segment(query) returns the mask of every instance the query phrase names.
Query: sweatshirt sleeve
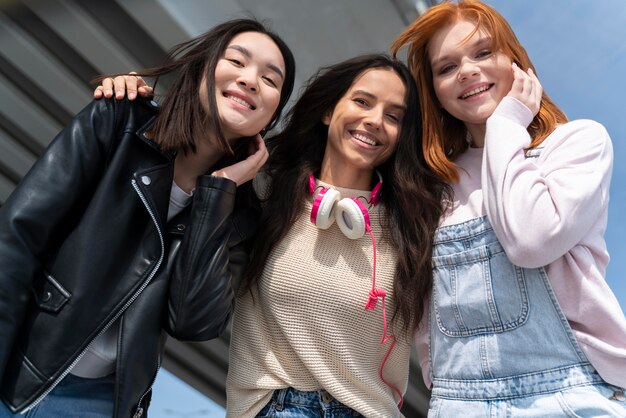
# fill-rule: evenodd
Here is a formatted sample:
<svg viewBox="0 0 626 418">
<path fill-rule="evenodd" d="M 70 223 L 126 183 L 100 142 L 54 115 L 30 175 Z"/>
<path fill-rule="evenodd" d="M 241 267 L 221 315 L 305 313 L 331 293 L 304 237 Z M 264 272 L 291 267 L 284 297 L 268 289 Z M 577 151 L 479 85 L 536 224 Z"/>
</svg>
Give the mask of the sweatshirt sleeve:
<svg viewBox="0 0 626 418">
<path fill-rule="evenodd" d="M 487 123 L 482 171 L 482 183 L 486 212 L 497 236 L 511 261 L 518 266 L 532 268 L 547 265 L 562 256 L 580 242 L 596 221 L 608 204 L 608 194 L 612 164 L 612 146 L 608 133 L 602 125 L 589 120 L 580 120 L 561 125 L 544 141 L 542 154 L 537 160 L 525 157 L 525 150 L 530 144 L 531 139 L 526 129 L 533 117 L 527 107 L 513 98 L 505 97 Z"/>
<path fill-rule="evenodd" d="M 430 355 L 429 357 L 430 336 L 429 315 L 428 300 L 424 310 L 425 312 L 423 318 L 415 333 L 414 339 L 415 347 L 421 370 L 423 379 L 425 384 L 428 389 L 432 389 L 432 380 L 430 366 Z"/>
</svg>

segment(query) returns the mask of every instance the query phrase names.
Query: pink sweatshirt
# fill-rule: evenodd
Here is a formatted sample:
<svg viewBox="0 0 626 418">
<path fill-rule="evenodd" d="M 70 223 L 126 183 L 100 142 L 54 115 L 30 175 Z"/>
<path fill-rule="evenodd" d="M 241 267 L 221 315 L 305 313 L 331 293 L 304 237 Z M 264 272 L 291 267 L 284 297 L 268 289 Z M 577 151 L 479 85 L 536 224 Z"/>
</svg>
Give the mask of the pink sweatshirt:
<svg viewBox="0 0 626 418">
<path fill-rule="evenodd" d="M 532 119 L 531 111 L 521 102 L 506 96 L 487 122 L 485 149 L 470 148 L 456 160 L 461 180 L 453 185 L 455 205 L 442 221 L 442 226 L 455 224 L 486 215 L 510 260 L 518 266 L 532 268 L 544 266 L 558 301 L 584 353 L 605 381 L 622 388 L 626 387 L 626 319 L 616 298 L 604 279 L 609 257 L 604 238 L 607 222 L 609 191 L 613 157 L 610 137 L 603 126 L 591 120 L 577 120 L 558 126 L 544 142 L 539 156 L 526 158 L 523 150 L 530 145 L 530 137 L 526 129 Z M 416 344 L 426 386 L 431 386 L 428 351 L 428 323 L 416 332 Z"/>
</svg>

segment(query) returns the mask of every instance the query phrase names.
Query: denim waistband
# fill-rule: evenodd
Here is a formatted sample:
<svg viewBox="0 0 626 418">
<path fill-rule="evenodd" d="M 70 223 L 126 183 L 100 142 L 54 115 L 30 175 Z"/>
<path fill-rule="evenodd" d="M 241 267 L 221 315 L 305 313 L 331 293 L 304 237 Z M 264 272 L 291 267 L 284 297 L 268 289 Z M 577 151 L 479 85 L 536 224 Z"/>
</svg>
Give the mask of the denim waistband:
<svg viewBox="0 0 626 418">
<path fill-rule="evenodd" d="M 595 369 L 588 363 L 559 368 L 505 378 L 477 380 L 434 379 L 432 396 L 450 399 L 481 400 L 502 400 L 557 392 L 567 388 L 592 384 L 605 383 Z"/>
<path fill-rule="evenodd" d="M 318 407 L 324 410 L 342 409 L 349 410 L 348 407 L 337 400 L 329 393 L 325 390 L 307 391 L 302 391 L 289 387 L 290 388 L 279 389 L 275 390 L 272 397 L 272 401 L 276 404 L 276 410 L 282 410 L 285 405 L 308 407 Z M 352 412 L 351 416 L 360 417 L 361 415 L 355 411 L 350 411 Z"/>
</svg>

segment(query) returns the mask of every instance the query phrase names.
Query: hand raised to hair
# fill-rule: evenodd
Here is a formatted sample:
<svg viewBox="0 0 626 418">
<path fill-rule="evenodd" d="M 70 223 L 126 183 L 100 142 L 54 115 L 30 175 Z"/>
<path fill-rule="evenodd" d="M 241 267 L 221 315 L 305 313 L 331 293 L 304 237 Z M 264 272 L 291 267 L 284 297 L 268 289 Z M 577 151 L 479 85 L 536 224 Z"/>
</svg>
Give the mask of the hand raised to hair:
<svg viewBox="0 0 626 418">
<path fill-rule="evenodd" d="M 258 133 L 249 145 L 249 156 L 244 160 L 227 167 L 223 168 L 212 173 L 213 176 L 219 176 L 227 178 L 235 182 L 238 186 L 254 178 L 258 172 L 267 160 L 269 154 L 262 138 Z"/>
<path fill-rule="evenodd" d="M 532 69 L 529 68 L 527 72 L 525 72 L 518 67 L 514 62 L 512 65 L 514 80 L 511 89 L 507 95 L 518 100 L 528 107 L 534 116 L 539 112 L 543 90 L 542 86 Z"/>
<path fill-rule="evenodd" d="M 126 94 L 129 100 L 134 100 L 138 93 L 141 97 L 148 98 L 153 96 L 153 89 L 145 81 L 141 76 L 133 75 L 137 72 L 130 72 L 129 75 L 121 75 L 114 78 L 109 77 L 101 81 L 103 83 L 95 88 L 93 95 L 95 99 L 106 98 L 113 98 L 113 91 L 115 91 L 115 98 L 119 100 L 123 99 Z"/>
</svg>

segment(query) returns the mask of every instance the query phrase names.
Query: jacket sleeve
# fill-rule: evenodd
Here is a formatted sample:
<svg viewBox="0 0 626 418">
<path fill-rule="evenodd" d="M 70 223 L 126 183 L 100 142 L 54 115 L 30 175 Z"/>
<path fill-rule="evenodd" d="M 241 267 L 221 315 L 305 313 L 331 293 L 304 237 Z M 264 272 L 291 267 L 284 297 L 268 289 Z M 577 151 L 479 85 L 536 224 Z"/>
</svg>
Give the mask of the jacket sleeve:
<svg viewBox="0 0 626 418">
<path fill-rule="evenodd" d="M 46 255 L 52 250 L 51 243 L 58 239 L 63 232 L 63 225 L 71 224 L 80 214 L 80 209 L 100 177 L 114 130 L 115 113 L 110 102 L 103 101 L 93 102 L 80 112 L 56 137 L 0 209 L 0 380 L 2 379 L 6 363 L 30 299 L 33 281 L 41 271 Z"/>
<path fill-rule="evenodd" d="M 603 126 L 590 120 L 578 120 L 560 126 L 544 141 L 545 147 L 537 161 L 525 157 L 525 149 L 531 143 L 526 127 L 532 118 L 530 112 L 522 103 L 506 97 L 488 120 L 482 176 L 482 185 L 485 198 L 485 208 L 491 223 L 510 260 L 518 266 L 532 268 L 546 265 L 561 257 L 579 243 L 607 209 L 613 156 L 610 138 Z"/>
<path fill-rule="evenodd" d="M 247 264 L 249 256 L 248 248 L 256 220 L 250 212 L 234 212 L 236 184 L 230 180 L 214 176 L 201 176 L 194 193 L 191 210 L 191 218 L 186 230 L 175 262 L 170 284 L 166 329 L 169 334 L 177 339 L 189 341 L 202 341 L 214 338 L 220 335 L 226 327 L 233 308 L 235 283 L 239 282 Z"/>
</svg>

